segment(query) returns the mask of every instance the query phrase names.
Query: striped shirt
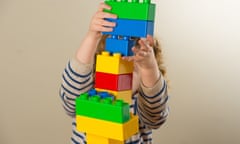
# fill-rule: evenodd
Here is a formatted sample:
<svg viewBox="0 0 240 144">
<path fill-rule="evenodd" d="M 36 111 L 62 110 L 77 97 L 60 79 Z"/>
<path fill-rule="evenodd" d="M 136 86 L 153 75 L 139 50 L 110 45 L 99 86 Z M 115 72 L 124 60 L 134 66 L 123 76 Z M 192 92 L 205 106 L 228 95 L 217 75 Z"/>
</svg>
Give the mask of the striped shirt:
<svg viewBox="0 0 240 144">
<path fill-rule="evenodd" d="M 125 144 L 153 144 L 152 135 L 152 129 L 157 129 L 165 122 L 168 115 L 168 108 L 167 103 L 168 99 L 167 86 L 166 82 L 162 75 L 153 88 L 147 88 L 142 84 L 140 84 L 140 87 L 136 93 L 132 97 L 132 104 L 130 104 L 130 111 L 134 114 L 139 116 L 139 132 L 126 141 Z M 79 132 L 76 130 L 75 111 L 75 100 L 80 94 L 88 91 L 93 88 L 94 84 L 94 79 L 93 64 L 83 64 L 75 59 L 71 59 L 68 63 L 63 72 L 62 77 L 62 82 L 60 90 L 60 95 L 62 102 L 63 107 L 66 112 L 72 119 L 72 135 L 71 140 L 72 144 L 86 144 L 86 137 L 84 133 Z"/>
</svg>

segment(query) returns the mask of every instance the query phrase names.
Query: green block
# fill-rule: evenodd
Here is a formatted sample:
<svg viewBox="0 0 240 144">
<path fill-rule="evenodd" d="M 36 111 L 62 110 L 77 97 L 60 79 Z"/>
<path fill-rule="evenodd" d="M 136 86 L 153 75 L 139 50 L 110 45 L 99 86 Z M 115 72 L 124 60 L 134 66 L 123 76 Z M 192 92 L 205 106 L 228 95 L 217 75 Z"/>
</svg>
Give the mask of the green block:
<svg viewBox="0 0 240 144">
<path fill-rule="evenodd" d="M 89 117 L 104 120 L 119 123 L 124 123 L 128 121 L 130 119 L 129 104 L 126 103 L 121 100 L 114 100 L 114 101 L 110 98 L 105 98 L 101 99 L 100 96 L 89 96 L 88 93 L 83 93 L 85 94 L 81 94 L 76 100 L 76 115 L 86 116 Z"/>
<path fill-rule="evenodd" d="M 117 18 L 124 19 L 141 20 L 143 20 L 154 21 L 155 17 L 155 4 L 154 4 L 147 2 L 127 2 L 110 1 L 106 1 L 104 2 L 112 7 L 112 9 L 110 10 L 103 10 L 106 12 L 112 13 L 117 15 L 119 17 Z"/>
</svg>

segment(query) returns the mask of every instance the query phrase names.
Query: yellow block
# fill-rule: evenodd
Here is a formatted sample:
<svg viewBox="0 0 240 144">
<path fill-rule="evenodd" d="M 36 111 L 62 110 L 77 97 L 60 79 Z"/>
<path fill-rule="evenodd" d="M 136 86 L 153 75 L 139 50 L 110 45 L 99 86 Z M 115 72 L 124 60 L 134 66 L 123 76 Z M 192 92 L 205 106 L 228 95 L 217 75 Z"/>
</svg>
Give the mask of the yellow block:
<svg viewBox="0 0 240 144">
<path fill-rule="evenodd" d="M 102 54 L 97 55 L 96 67 L 96 71 L 99 72 L 101 72 L 113 74 L 123 74 L 132 73 L 133 71 L 133 63 L 132 61 L 122 60 L 121 55 L 120 53 L 115 53 L 111 56 L 109 52 L 105 51 L 103 51 Z"/>
<path fill-rule="evenodd" d="M 133 135 L 137 133 L 139 129 L 138 118 L 137 116 L 131 115 L 131 119 L 123 124 L 116 123 L 108 121 L 91 118 L 83 116 L 77 115 L 76 118 L 77 126 L 77 130 L 83 132 L 89 133 L 90 134 L 97 135 L 103 137 L 120 141 L 123 141 L 128 139 Z"/>
<path fill-rule="evenodd" d="M 116 140 L 110 139 L 109 140 L 109 144 L 125 144 L 125 142 L 123 141 Z"/>
<path fill-rule="evenodd" d="M 115 96 L 116 99 L 121 99 L 125 101 L 123 102 L 126 102 L 131 105 L 132 103 L 132 90 L 120 91 L 114 91 L 105 89 L 101 89 L 95 88 L 96 90 L 102 92 L 102 91 L 106 91 L 111 94 Z"/>
<path fill-rule="evenodd" d="M 86 136 L 87 138 L 87 144 L 124 144 L 124 141 L 121 141 L 109 139 L 108 138 L 95 135 L 89 133 L 88 132 Z"/>
<path fill-rule="evenodd" d="M 100 136 L 87 133 L 86 136 L 87 144 L 109 144 L 109 139 L 105 137 L 102 137 Z"/>
</svg>

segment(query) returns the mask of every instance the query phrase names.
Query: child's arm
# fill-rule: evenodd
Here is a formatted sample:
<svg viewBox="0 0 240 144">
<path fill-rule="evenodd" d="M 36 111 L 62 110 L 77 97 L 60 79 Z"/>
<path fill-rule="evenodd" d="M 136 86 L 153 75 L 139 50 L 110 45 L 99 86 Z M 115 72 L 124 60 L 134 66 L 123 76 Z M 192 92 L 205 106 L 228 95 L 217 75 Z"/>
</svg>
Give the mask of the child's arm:
<svg viewBox="0 0 240 144">
<path fill-rule="evenodd" d="M 115 24 L 104 20 L 104 18 L 113 18 L 117 17 L 115 15 L 106 13 L 101 10 L 105 9 L 109 9 L 111 8 L 103 3 L 101 3 L 99 7 L 99 9 L 93 17 L 88 31 L 85 37 L 81 43 L 80 48 L 77 50 L 76 55 L 73 59 L 71 59 L 64 70 L 62 77 L 62 82 L 60 90 L 60 95 L 62 99 L 62 104 L 67 114 L 73 117 L 75 116 L 75 100 L 80 94 L 89 90 L 93 87 L 93 76 L 92 78 L 93 61 L 97 45 L 99 39 L 102 31 L 111 31 L 112 29 L 111 27 L 115 25 Z M 105 27 L 107 26 L 108 28 Z"/>
<path fill-rule="evenodd" d="M 152 129 L 156 129 L 158 128 L 166 121 L 168 114 L 169 111 L 167 103 L 168 99 L 167 83 L 166 82 L 161 75 L 160 77 L 153 87 L 150 88 L 145 86 L 142 81 L 139 92 L 139 95 L 137 101 L 137 111 L 141 122 L 147 126 Z"/>
<path fill-rule="evenodd" d="M 125 59 L 132 60 L 134 60 L 135 63 L 140 76 L 141 82 L 139 91 L 139 95 L 137 99 L 137 108 L 139 116 L 140 119 L 142 123 L 153 129 L 159 128 L 166 120 L 166 118 L 168 114 L 168 108 L 166 102 L 167 104 L 168 97 L 167 86 L 165 81 L 160 71 L 159 70 L 157 62 L 154 55 L 153 46 L 153 38 L 149 36 L 148 35 L 146 39 L 141 39 L 138 41 L 139 45 L 139 48 L 135 47 L 133 47 L 134 56 L 132 57 L 125 57 Z"/>
<path fill-rule="evenodd" d="M 154 129 L 158 128 L 165 122 L 168 115 L 168 111 L 167 102 L 168 98 L 167 85 L 160 71 L 159 70 L 157 62 L 155 58 L 152 46 L 153 46 L 153 38 L 150 36 L 148 36 L 147 39 L 142 39 L 139 41 L 140 47 L 140 49 L 133 48 L 134 51 L 138 57 L 137 61 L 136 61 L 138 65 L 138 69 L 140 73 L 141 81 L 140 90 L 140 94 L 137 101 L 138 105 L 137 105 L 139 116 L 141 121 L 150 128 Z"/>
<path fill-rule="evenodd" d="M 104 12 L 103 13 L 103 9 L 110 9 L 112 8 L 104 3 L 100 3 L 99 8 L 95 15 L 94 15 L 90 24 L 89 30 L 86 36 L 83 40 L 81 44 L 79 49 L 77 50 L 76 57 L 80 62 L 87 64 L 92 62 L 94 58 L 95 52 L 97 47 L 98 41 L 101 36 L 101 32 L 108 32 L 112 31 L 115 24 L 114 22 L 110 22 L 104 19 L 107 18 L 112 18 L 114 19 L 118 17 L 116 15 Z"/>
</svg>

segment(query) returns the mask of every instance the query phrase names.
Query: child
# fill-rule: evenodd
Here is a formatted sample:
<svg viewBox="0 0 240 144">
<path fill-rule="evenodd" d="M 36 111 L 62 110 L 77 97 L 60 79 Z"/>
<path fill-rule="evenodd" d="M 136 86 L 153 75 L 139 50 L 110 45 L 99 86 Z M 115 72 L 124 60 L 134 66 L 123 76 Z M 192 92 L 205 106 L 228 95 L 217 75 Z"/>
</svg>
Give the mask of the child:
<svg viewBox="0 0 240 144">
<path fill-rule="evenodd" d="M 130 104 L 131 111 L 135 114 L 139 116 L 139 133 L 133 136 L 124 143 L 129 144 L 152 144 L 152 129 L 158 129 L 166 120 L 168 113 L 167 101 L 168 99 L 167 84 L 164 78 L 166 72 L 162 62 L 162 53 L 158 41 L 151 36 L 148 35 L 146 39 L 136 39 L 137 45 L 132 48 L 134 56 L 122 58 L 129 61 L 134 61 L 133 83 L 132 94 L 132 104 Z M 104 12 L 103 9 L 111 9 L 111 7 L 103 3 L 101 3 L 98 10 L 91 20 L 90 26 L 88 32 L 82 42 L 79 49 L 77 50 L 76 55 L 72 60 L 70 60 L 63 73 L 62 78 L 62 83 L 60 91 L 63 106 L 67 114 L 73 118 L 72 129 L 73 135 L 71 139 L 72 143 L 77 144 L 86 144 L 85 134 L 81 133 L 76 130 L 75 113 L 75 98 L 79 96 L 81 93 L 89 91 L 94 85 L 94 77 L 95 59 L 96 53 L 99 53 L 104 50 L 104 43 L 107 36 L 105 35 L 101 36 L 101 32 L 110 32 L 116 24 L 115 23 L 106 21 L 105 18 L 117 18 L 116 15 Z"/>
</svg>

